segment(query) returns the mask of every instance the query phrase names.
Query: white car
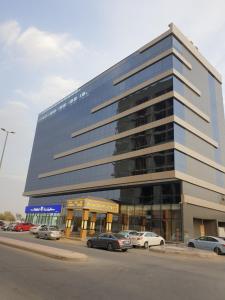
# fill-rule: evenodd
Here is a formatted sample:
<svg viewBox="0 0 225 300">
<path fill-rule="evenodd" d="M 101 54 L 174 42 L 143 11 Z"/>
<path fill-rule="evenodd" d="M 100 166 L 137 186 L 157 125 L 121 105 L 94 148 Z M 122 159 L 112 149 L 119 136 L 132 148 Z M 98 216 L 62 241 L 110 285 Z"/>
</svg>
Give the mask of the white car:
<svg viewBox="0 0 225 300">
<path fill-rule="evenodd" d="M 37 225 L 30 228 L 30 233 L 34 234 L 38 234 L 36 233 L 42 228 L 46 227 L 48 225 Z"/>
<path fill-rule="evenodd" d="M 139 232 L 139 235 L 134 237 L 132 237 L 132 242 L 133 246 L 140 247 L 142 247 L 147 248 L 152 246 L 163 245 L 165 244 L 165 240 L 163 237 L 159 236 L 155 233 L 154 232 L 150 232 L 144 231 L 146 232 Z"/>
<path fill-rule="evenodd" d="M 201 236 L 201 237 L 194 239 L 190 239 L 187 244 L 189 246 L 187 247 L 197 248 L 205 250 L 209 250 L 213 251 L 219 255 L 221 254 L 225 254 L 225 241 L 223 238 L 219 238 L 214 236 Z"/>
<path fill-rule="evenodd" d="M 46 226 L 38 230 L 37 234 L 36 235 L 37 238 L 42 238 L 47 240 L 48 239 L 53 239 L 58 240 L 62 237 L 62 233 L 57 226 Z"/>
</svg>

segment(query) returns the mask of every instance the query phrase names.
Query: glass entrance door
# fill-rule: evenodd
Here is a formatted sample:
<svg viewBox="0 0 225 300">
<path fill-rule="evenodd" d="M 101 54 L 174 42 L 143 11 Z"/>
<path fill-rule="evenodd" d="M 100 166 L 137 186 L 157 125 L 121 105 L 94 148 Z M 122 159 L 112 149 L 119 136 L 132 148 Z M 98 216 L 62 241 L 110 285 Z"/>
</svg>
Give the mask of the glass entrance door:
<svg viewBox="0 0 225 300">
<path fill-rule="evenodd" d="M 95 227 L 95 229 L 96 233 L 100 233 L 105 232 L 106 228 L 106 214 L 97 214 L 96 222 Z"/>
<path fill-rule="evenodd" d="M 76 210 L 75 209 L 74 214 L 73 230 L 73 232 L 80 233 L 82 220 L 82 211 Z"/>
</svg>

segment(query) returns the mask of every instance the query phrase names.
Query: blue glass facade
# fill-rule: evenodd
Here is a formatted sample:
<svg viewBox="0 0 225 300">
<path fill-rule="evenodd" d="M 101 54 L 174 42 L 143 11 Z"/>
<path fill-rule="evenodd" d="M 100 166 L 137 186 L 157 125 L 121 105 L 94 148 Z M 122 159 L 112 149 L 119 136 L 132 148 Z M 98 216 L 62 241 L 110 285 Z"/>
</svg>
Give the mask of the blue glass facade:
<svg viewBox="0 0 225 300">
<path fill-rule="evenodd" d="M 223 115 L 219 115 L 222 99 L 220 84 L 212 75 L 176 37 L 170 34 L 143 51 L 137 51 L 101 74 L 39 115 L 28 174 L 24 193 L 30 196 L 29 205 L 42 205 L 61 204 L 65 206 L 67 200 L 89 195 L 120 201 L 120 212 L 114 225 L 118 230 L 123 225 L 124 215 L 130 214 L 130 228 L 140 229 L 144 226 L 149 229 L 153 229 L 168 239 L 183 239 L 181 209 L 182 193 L 185 193 L 185 180 L 176 177 L 176 171 L 193 178 L 199 179 L 211 186 L 215 186 L 214 194 L 216 200 L 225 184 L 225 175 L 221 169 L 189 154 L 188 149 L 200 154 L 210 161 L 225 166 L 224 144 L 220 130 L 224 125 Z M 127 114 L 108 121 L 72 138 L 73 133 L 92 125 L 123 113 Z M 113 81 L 138 67 L 141 69 L 118 82 Z M 93 112 L 95 107 L 118 96 L 118 99 Z M 208 122 L 194 110 L 193 105 L 210 118 Z M 159 56 L 163 56 L 154 62 L 141 67 L 145 63 Z M 201 91 L 201 95 L 197 94 L 188 82 Z M 167 51 L 175 48 L 179 55 Z M 155 180 L 157 172 L 163 178 Z M 219 145 L 218 147 L 209 142 L 210 139 Z M 184 122 L 176 122 L 175 116 Z M 138 108 L 145 103 L 149 104 L 143 108 Z M 190 69 L 184 61 L 190 62 Z M 181 146 L 178 150 L 175 143 Z M 144 216 L 145 222 L 140 221 Z M 193 182 L 193 189 L 197 188 Z M 75 187 L 68 190 L 68 186 Z"/>
</svg>

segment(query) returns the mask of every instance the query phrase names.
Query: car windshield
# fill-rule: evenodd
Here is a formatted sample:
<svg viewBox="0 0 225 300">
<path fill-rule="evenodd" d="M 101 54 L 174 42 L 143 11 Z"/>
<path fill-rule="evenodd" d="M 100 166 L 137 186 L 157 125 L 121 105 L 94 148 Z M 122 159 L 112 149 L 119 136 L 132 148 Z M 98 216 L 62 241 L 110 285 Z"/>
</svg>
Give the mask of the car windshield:
<svg viewBox="0 0 225 300">
<path fill-rule="evenodd" d="M 48 228 L 50 229 L 48 230 L 53 231 L 58 231 L 59 230 L 58 227 L 54 226 L 55 227 L 52 226 Z"/>
</svg>

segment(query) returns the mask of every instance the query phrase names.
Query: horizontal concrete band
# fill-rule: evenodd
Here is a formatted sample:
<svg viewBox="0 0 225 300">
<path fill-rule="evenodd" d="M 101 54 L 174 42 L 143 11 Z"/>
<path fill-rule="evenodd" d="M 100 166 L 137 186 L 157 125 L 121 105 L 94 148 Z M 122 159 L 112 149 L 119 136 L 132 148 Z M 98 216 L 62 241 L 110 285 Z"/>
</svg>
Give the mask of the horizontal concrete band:
<svg viewBox="0 0 225 300">
<path fill-rule="evenodd" d="M 192 184 L 197 186 L 202 187 L 208 190 L 214 191 L 221 194 L 225 195 L 225 188 L 223 188 L 214 184 L 208 182 L 192 176 L 186 174 L 182 172 L 176 170 L 175 172 L 175 176 L 176 178 Z"/>
<path fill-rule="evenodd" d="M 165 118 L 137 127 L 115 135 L 110 136 L 100 140 L 87 144 L 77 147 L 71 149 L 58 154 L 57 153 L 58 158 L 59 156 L 61 157 L 69 155 L 83 151 L 101 145 L 129 136 L 146 130 L 150 129 L 173 122 L 174 119 L 173 116 L 170 116 Z"/>
<path fill-rule="evenodd" d="M 52 188 L 42 189 L 24 192 L 23 196 L 37 196 L 54 195 L 54 194 L 58 195 L 66 193 L 78 192 L 95 190 L 101 188 L 110 188 L 127 186 L 158 182 L 162 182 L 166 180 L 172 181 L 176 179 L 185 181 L 197 186 L 199 186 L 212 191 L 225 195 L 225 189 L 218 186 L 189 175 L 179 171 L 173 170 L 175 171 L 169 171 L 138 175 L 111 179 L 90 182 L 79 184 L 75 184 L 63 186 Z"/>
<path fill-rule="evenodd" d="M 167 37 L 172 34 L 171 28 L 171 26 L 168 30 L 155 38 L 148 43 L 143 46 L 138 50 L 140 54 L 141 53 L 145 51 L 153 46 Z"/>
<path fill-rule="evenodd" d="M 201 162 L 211 167 L 224 173 L 225 173 L 225 167 L 208 158 L 185 146 L 180 144 L 181 143 L 174 142 L 174 148 L 179 151 Z"/>
<path fill-rule="evenodd" d="M 222 77 L 220 73 L 214 68 L 198 50 L 188 38 L 172 23 L 170 24 L 169 25 L 169 30 L 168 30 L 156 38 L 139 49 L 140 54 L 141 53 L 145 51 L 171 34 L 175 36 L 188 51 L 206 68 L 221 84 L 222 82 Z"/>
<path fill-rule="evenodd" d="M 74 165 L 69 167 L 56 170 L 40 174 L 39 174 L 38 178 L 43 178 L 74 171 L 88 168 L 109 163 L 123 160 L 127 159 L 141 156 L 149 154 L 167 150 L 172 149 L 174 148 L 174 144 L 175 143 L 171 142 L 169 143 L 163 144 L 146 148 L 144 149 L 134 151 L 118 155 L 112 156 L 97 160 L 93 161 L 92 161 L 78 165 Z"/>
<path fill-rule="evenodd" d="M 89 149 L 120 139 L 134 134 L 154 128 L 163 125 L 173 122 L 175 122 L 192 133 L 216 148 L 218 147 L 218 143 L 211 138 L 207 136 L 203 133 L 196 129 L 192 126 L 178 117 L 173 115 L 150 123 L 149 123 L 121 133 L 111 136 L 105 138 L 94 142 L 77 147 L 68 150 L 54 155 L 54 158 L 58 158 L 63 157 L 70 155 Z"/>
<path fill-rule="evenodd" d="M 208 115 L 201 111 L 198 107 L 193 104 L 186 98 L 179 94 L 178 92 L 174 91 L 173 92 L 174 98 L 175 98 L 188 108 L 197 115 L 207 122 L 210 123 L 210 119 Z"/>
<path fill-rule="evenodd" d="M 148 107 L 149 107 L 173 97 L 174 95 L 175 94 L 171 91 L 160 96 L 150 99 L 147 101 L 139 105 L 133 107 L 121 113 L 115 115 L 111 117 L 105 119 L 87 127 L 81 129 L 72 133 L 71 136 L 72 137 L 76 137 L 85 133 L 113 122 L 118 120 L 131 114 L 139 111 Z M 54 158 L 59 158 L 55 156 L 54 156 Z"/>
<path fill-rule="evenodd" d="M 181 202 L 193 205 L 202 207 L 219 211 L 224 212 L 225 212 L 225 204 L 221 204 L 210 201 L 205 200 L 200 198 L 194 197 L 184 194 L 183 197 L 183 201 Z"/>
<path fill-rule="evenodd" d="M 210 122 L 210 118 L 197 107 L 194 105 L 187 99 L 178 93 L 179 92 L 172 91 L 151 99 L 150 99 L 144 103 L 141 104 L 131 108 L 121 113 L 117 114 L 113 116 L 100 121 L 94 124 L 81 129 L 72 133 L 70 137 L 76 137 L 83 134 L 91 131 L 100 127 L 101 127 L 118 120 L 131 114 L 151 106 L 164 101 L 170 98 L 175 98 L 193 112 L 203 119 L 208 122 Z M 56 159 L 60 157 L 62 157 L 61 156 L 57 154 L 53 156 Z"/>
<path fill-rule="evenodd" d="M 201 94 L 200 90 L 196 87 L 188 80 L 174 68 L 172 68 L 146 81 L 145 81 L 130 89 L 117 96 L 110 98 L 112 99 L 107 100 L 95 107 L 91 110 L 92 113 L 96 112 L 116 102 L 117 102 L 133 93 L 134 93 L 143 88 L 167 77 L 174 75 L 190 89 L 194 92 L 199 96 L 201 96 Z"/>
<path fill-rule="evenodd" d="M 174 115 L 174 122 L 178 124 L 182 127 L 189 131 L 203 140 L 207 142 L 207 143 L 212 145 L 213 147 L 218 148 L 218 143 L 214 140 L 203 133 L 194 127 L 192 126 L 188 123 L 184 121 L 178 117 Z"/>
<path fill-rule="evenodd" d="M 128 72 L 120 77 L 113 81 L 113 85 L 116 85 L 127 79 L 141 71 L 150 66 L 165 58 L 170 55 L 173 55 L 177 57 L 187 68 L 191 70 L 192 69 L 192 65 L 174 48 L 172 48 L 165 51 L 153 58 L 149 60 L 137 67 Z"/>
<path fill-rule="evenodd" d="M 42 173 L 38 175 L 38 178 L 43 178 L 57 175 L 75 171 L 84 169 L 109 163 L 123 160 L 136 157 L 172 149 L 175 149 L 195 159 L 196 159 L 205 164 L 224 173 L 225 173 L 225 167 L 216 163 L 204 156 L 203 156 L 196 152 L 176 142 L 170 142 L 150 147 L 143 149 L 112 156 L 97 160 L 91 161 L 86 163 L 75 165 L 68 167 L 55 170 L 48 172 Z"/>
<path fill-rule="evenodd" d="M 163 172 L 160 172 L 140 175 L 130 176 L 118 178 L 90 182 L 79 184 L 75 184 L 71 185 L 61 186 L 54 188 L 50 188 L 32 191 L 28 191 L 24 192 L 23 196 L 34 196 L 45 195 L 58 194 L 62 194 L 70 192 L 76 192 L 95 189 L 104 187 L 105 188 L 112 187 L 125 186 L 134 184 L 136 185 L 148 182 L 161 181 L 169 179 L 175 179 L 175 171 L 167 171 Z"/>
</svg>

